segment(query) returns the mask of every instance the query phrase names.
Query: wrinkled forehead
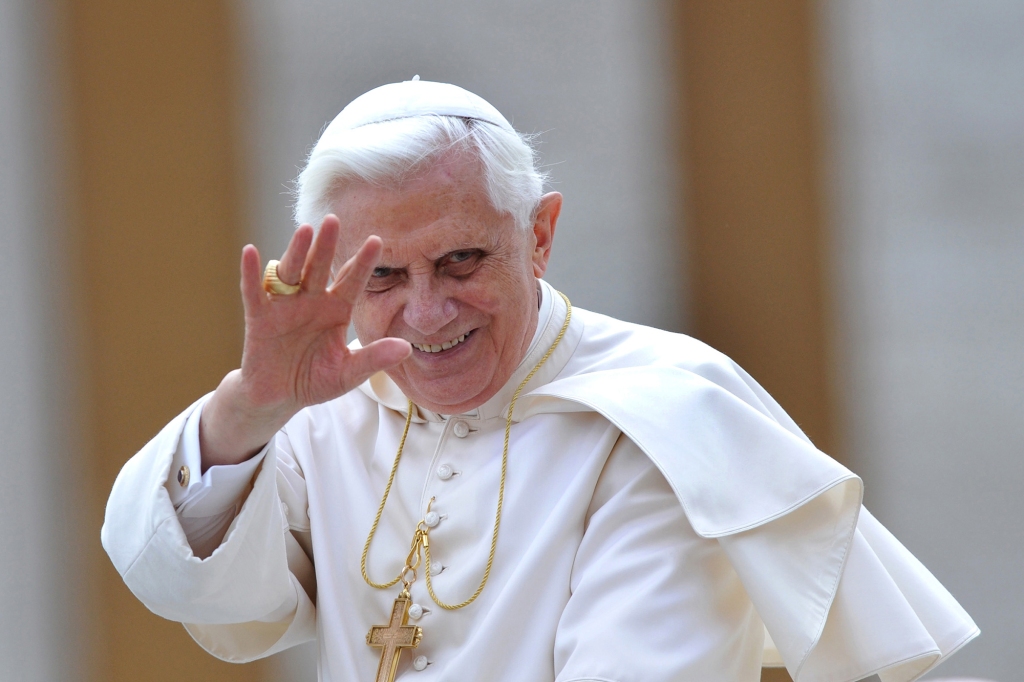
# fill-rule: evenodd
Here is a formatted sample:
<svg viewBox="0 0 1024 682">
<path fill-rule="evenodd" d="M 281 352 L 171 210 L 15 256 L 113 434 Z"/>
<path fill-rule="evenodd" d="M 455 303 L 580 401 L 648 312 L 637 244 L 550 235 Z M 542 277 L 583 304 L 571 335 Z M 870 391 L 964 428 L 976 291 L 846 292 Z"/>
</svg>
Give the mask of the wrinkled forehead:
<svg viewBox="0 0 1024 682">
<path fill-rule="evenodd" d="M 499 212 L 493 207 L 476 158 L 462 156 L 445 159 L 398 183 L 379 184 L 363 182 L 348 183 L 334 193 L 330 207 L 341 221 L 342 230 L 338 256 L 344 258 L 351 254 L 371 235 L 379 236 L 384 242 L 384 255 L 416 252 L 440 256 L 460 248 L 492 248 L 517 236 L 519 232 L 511 215 Z"/>
<path fill-rule="evenodd" d="M 478 149 L 469 144 L 452 144 L 427 151 L 417 161 L 401 165 L 397 164 L 386 173 L 375 176 L 372 180 L 356 177 L 338 178 L 331 192 L 332 201 L 344 200 L 347 192 L 351 189 L 368 185 L 380 189 L 402 194 L 475 194 L 485 197 L 489 196 L 486 180 L 486 170 Z"/>
<path fill-rule="evenodd" d="M 407 172 L 371 181 L 355 178 L 339 181 L 330 194 L 330 210 L 340 217 L 344 214 L 365 219 L 390 220 L 433 219 L 440 215 L 452 213 L 485 213 L 498 214 L 490 199 L 482 162 L 478 155 L 467 149 L 449 149 L 425 159 Z"/>
</svg>

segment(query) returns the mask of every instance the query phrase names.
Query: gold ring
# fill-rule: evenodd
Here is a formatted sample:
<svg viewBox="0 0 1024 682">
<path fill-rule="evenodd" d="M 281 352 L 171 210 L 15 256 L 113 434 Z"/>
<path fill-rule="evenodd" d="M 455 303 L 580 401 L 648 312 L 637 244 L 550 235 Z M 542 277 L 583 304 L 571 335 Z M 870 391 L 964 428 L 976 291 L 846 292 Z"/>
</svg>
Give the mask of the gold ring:
<svg viewBox="0 0 1024 682">
<path fill-rule="evenodd" d="M 275 260 L 270 260 L 267 264 L 264 275 L 263 283 L 263 287 L 266 292 L 279 295 L 292 295 L 298 293 L 301 288 L 301 284 L 288 284 L 282 281 L 278 275 L 278 269 L 279 261 Z"/>
</svg>

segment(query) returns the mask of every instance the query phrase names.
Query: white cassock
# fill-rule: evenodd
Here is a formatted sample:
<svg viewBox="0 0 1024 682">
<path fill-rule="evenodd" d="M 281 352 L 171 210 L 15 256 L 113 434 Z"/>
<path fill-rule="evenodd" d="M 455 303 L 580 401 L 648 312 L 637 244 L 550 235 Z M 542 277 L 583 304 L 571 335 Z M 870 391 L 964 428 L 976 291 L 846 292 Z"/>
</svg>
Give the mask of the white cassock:
<svg viewBox="0 0 1024 682">
<path fill-rule="evenodd" d="M 796 681 L 854 681 L 878 672 L 883 682 L 914 680 L 979 633 L 969 616 L 923 566 L 861 506 L 862 481 L 816 449 L 768 394 L 727 357 L 694 340 L 575 309 L 566 336 L 520 397 L 515 409 L 503 515 L 491 577 L 478 600 L 462 610 L 446 611 L 432 602 L 421 574 L 410 590 L 425 634 L 420 646 L 403 654 L 398 676 L 405 681 L 758 681 L 762 664 L 785 664 Z M 200 645 L 225 661 L 247 661 L 317 638 L 321 681 L 373 680 L 381 652 L 364 641 L 370 626 L 387 622 L 398 588 L 374 590 L 360 576 L 360 556 L 403 431 L 407 400 L 383 373 L 345 396 L 299 412 L 258 457 L 240 465 L 212 468 L 199 477 L 198 423 L 203 399 L 181 414 L 124 466 L 110 495 L 102 542 L 130 589 L 154 613 L 183 623 Z M 431 500 L 439 520 L 430 532 L 435 591 L 442 601 L 460 602 L 473 593 L 485 569 L 497 500 L 505 416 L 514 390 L 553 342 L 565 318 L 565 304 L 544 282 L 537 334 L 521 366 L 499 393 L 475 411 L 449 417 L 418 408 L 368 562 L 370 579 L 386 583 L 402 569 L 415 528 Z M 181 465 L 196 473 L 185 488 L 175 479 Z"/>
</svg>

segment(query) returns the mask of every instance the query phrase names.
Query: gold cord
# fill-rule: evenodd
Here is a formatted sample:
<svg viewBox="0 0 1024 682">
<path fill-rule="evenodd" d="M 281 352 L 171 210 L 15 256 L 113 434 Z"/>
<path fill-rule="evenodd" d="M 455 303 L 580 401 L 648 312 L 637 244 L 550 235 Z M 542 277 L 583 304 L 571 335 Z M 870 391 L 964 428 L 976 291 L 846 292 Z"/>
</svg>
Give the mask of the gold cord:
<svg viewBox="0 0 1024 682">
<path fill-rule="evenodd" d="M 482 592 L 489 578 L 495 556 L 503 504 L 513 411 L 520 393 L 553 353 L 562 340 L 570 324 L 572 308 L 569 298 L 559 292 L 567 307 L 565 320 L 555 340 L 545 354 L 516 389 L 511 400 L 506 418 L 498 499 L 489 555 L 482 579 L 476 590 L 468 599 L 456 604 L 449 604 L 440 600 L 433 590 L 430 571 L 431 559 L 428 530 L 424 521 L 420 521 L 414 534 L 409 556 L 401 573 L 388 583 L 375 583 L 369 578 L 366 568 L 368 552 L 379 523 L 398 468 L 410 426 L 414 406 L 411 399 L 408 404 L 408 411 L 402 436 L 383 496 L 363 549 L 361 560 L 362 577 L 368 585 L 378 589 L 385 589 L 403 581 L 407 593 L 411 580 L 406 580 L 406 572 L 411 572 L 415 581 L 415 570 L 419 563 L 419 553 L 421 548 L 425 559 L 425 573 L 428 592 L 434 602 L 440 607 L 447 610 L 456 610 L 471 604 Z"/>
<path fill-rule="evenodd" d="M 369 548 L 378 526 L 389 494 L 394 480 L 412 419 L 413 405 L 409 400 L 408 412 L 397 452 L 384 493 L 371 528 L 361 556 L 361 572 L 365 582 L 376 589 L 386 589 L 398 583 L 405 571 L 388 583 L 375 583 L 367 575 L 366 564 Z"/>
</svg>

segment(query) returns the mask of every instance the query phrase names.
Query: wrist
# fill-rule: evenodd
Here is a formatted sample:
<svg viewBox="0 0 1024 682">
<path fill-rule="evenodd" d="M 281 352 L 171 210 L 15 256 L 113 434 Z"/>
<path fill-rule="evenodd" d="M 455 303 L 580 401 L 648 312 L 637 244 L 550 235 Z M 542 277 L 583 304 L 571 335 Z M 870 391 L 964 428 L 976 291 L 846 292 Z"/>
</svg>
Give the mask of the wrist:
<svg viewBox="0 0 1024 682">
<path fill-rule="evenodd" d="M 235 370 L 226 375 L 204 408 L 200 421 L 200 446 L 203 472 L 211 466 L 237 464 L 250 458 L 259 452 L 273 436 L 280 429 L 298 412 L 298 407 L 290 404 L 263 402 L 252 399 L 251 391 L 246 390 L 240 370 Z"/>
</svg>

